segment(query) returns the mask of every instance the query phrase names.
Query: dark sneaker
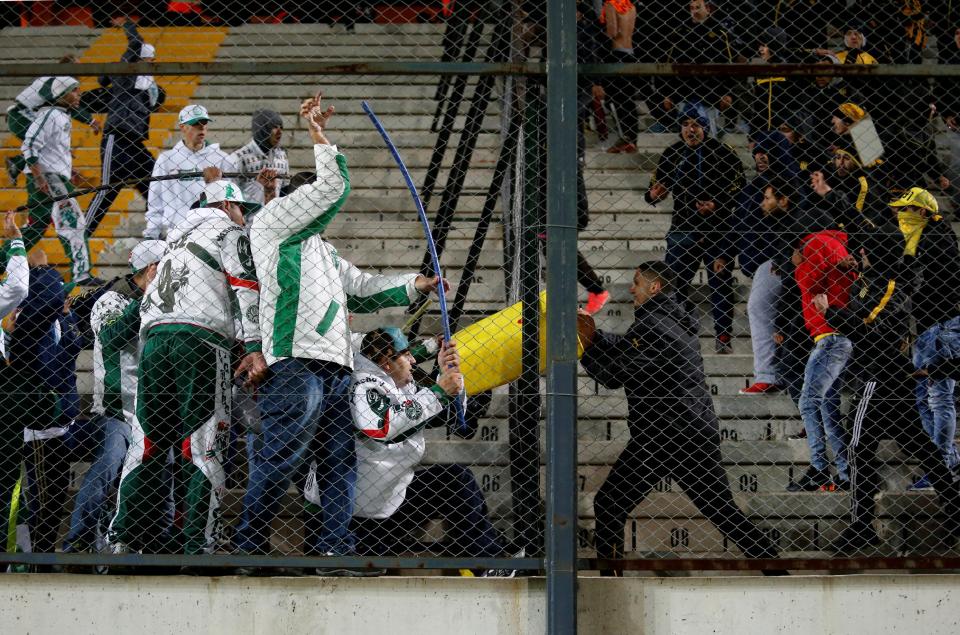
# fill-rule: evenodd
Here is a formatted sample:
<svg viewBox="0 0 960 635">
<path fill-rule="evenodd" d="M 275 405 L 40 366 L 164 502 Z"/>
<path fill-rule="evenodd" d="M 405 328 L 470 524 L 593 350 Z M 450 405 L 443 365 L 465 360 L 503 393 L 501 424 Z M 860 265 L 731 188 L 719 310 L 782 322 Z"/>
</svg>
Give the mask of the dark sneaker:
<svg viewBox="0 0 960 635">
<path fill-rule="evenodd" d="M 306 573 L 322 577 L 379 577 L 386 574 L 386 570 L 381 568 L 343 567 L 318 567 Z"/>
<path fill-rule="evenodd" d="M 871 524 L 858 524 L 848 526 L 840 535 L 836 540 L 827 547 L 828 550 L 843 555 L 856 553 L 880 545 L 881 539 Z"/>
<path fill-rule="evenodd" d="M 386 570 L 381 568 L 367 567 L 318 567 L 311 570 L 307 568 L 306 573 L 322 577 L 378 577 L 386 574 Z M 325 556 L 335 556 L 341 554 L 326 553 Z M 347 555 L 358 555 L 356 554 L 344 554 Z"/>
<path fill-rule="evenodd" d="M 851 481 L 848 479 L 842 479 L 838 478 L 833 480 L 835 486 L 834 490 L 839 491 L 849 492 L 851 489 Z"/>
<path fill-rule="evenodd" d="M 807 433 L 805 428 L 801 428 L 799 432 L 787 436 L 788 440 L 799 440 L 807 438 Z"/>
<path fill-rule="evenodd" d="M 17 179 L 21 171 L 17 166 L 12 156 L 5 159 L 5 164 L 9 179 L 9 185 L 13 187 L 17 185 Z"/>
<path fill-rule="evenodd" d="M 724 355 L 733 354 L 732 339 L 731 335 L 719 335 L 715 341 L 715 351 L 717 354 Z"/>
<path fill-rule="evenodd" d="M 830 474 L 829 469 L 819 470 L 810 466 L 801 478 L 788 484 L 786 491 L 791 492 L 808 492 L 819 491 L 834 485 L 833 479 Z"/>
</svg>

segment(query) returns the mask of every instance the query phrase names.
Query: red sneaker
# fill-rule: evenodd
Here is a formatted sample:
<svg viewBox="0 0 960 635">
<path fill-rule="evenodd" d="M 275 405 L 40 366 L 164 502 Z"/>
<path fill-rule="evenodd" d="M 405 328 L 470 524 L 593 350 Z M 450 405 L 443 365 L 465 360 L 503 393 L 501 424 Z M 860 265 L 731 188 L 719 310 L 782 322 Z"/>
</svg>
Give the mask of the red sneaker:
<svg viewBox="0 0 960 635">
<path fill-rule="evenodd" d="M 588 301 L 584 310 L 589 314 L 593 315 L 600 311 L 609 299 L 610 295 L 608 291 L 604 291 L 599 293 L 588 293 Z"/>
<path fill-rule="evenodd" d="M 758 395 L 772 393 L 780 391 L 780 387 L 774 384 L 762 382 L 758 382 L 737 391 L 742 395 Z"/>
<path fill-rule="evenodd" d="M 616 154 L 623 153 L 630 154 L 634 154 L 638 152 L 638 150 L 635 144 L 621 140 L 606 150 L 607 153 Z"/>
</svg>

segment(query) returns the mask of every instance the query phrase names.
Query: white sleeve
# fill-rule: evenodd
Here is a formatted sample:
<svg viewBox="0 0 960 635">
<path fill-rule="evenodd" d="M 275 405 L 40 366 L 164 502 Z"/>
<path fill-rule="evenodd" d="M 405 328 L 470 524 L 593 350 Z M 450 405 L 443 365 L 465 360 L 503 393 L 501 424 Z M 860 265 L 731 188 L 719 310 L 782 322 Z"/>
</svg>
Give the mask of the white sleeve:
<svg viewBox="0 0 960 635">
<path fill-rule="evenodd" d="M 414 284 L 419 274 L 382 275 L 363 272 L 351 263 L 341 258 L 340 274 L 344 290 L 348 300 L 348 311 L 355 313 L 373 313 L 384 308 L 409 306 L 420 295 Z"/>
<path fill-rule="evenodd" d="M 37 117 L 28 128 L 21 146 L 21 151 L 27 161 L 28 166 L 35 163 L 39 160 L 40 153 L 47 144 L 52 130 L 55 126 L 44 125 L 57 111 L 53 109 L 49 109 Z"/>
<path fill-rule="evenodd" d="M 317 178 L 314 183 L 302 186 L 290 195 L 275 199 L 265 206 L 257 213 L 255 223 L 259 232 L 266 232 L 272 237 L 282 239 L 304 231 L 311 235 L 320 234 L 340 210 L 350 191 L 350 182 L 345 157 L 332 145 L 315 145 L 314 150 Z"/>
<path fill-rule="evenodd" d="M 351 412 L 354 426 L 366 438 L 385 443 L 395 442 L 426 426 L 430 419 L 441 412 L 451 399 L 437 387 L 433 389 L 421 388 L 412 396 L 396 393 L 381 378 L 365 373 L 358 373 L 351 388 Z"/>
<path fill-rule="evenodd" d="M 145 238 L 160 239 L 163 227 L 164 195 L 167 183 L 162 181 L 151 181 L 148 194 L 147 209 L 145 215 L 146 226 L 143 234 Z M 167 173 L 166 153 L 161 153 L 156 162 L 152 173 L 153 177 L 161 176 Z"/>
<path fill-rule="evenodd" d="M 29 272 L 23 240 L 18 238 L 10 241 L 8 248 L 9 259 L 7 265 L 7 277 L 0 285 L 0 317 L 5 316 L 16 308 L 27 297 L 29 285 Z"/>
</svg>

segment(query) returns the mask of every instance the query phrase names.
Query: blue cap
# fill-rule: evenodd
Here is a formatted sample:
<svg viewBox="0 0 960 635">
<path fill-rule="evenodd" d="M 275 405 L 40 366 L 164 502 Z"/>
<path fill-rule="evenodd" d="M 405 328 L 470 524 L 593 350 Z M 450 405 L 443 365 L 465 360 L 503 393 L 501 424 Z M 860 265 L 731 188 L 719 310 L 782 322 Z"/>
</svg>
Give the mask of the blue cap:
<svg viewBox="0 0 960 635">
<path fill-rule="evenodd" d="M 683 123 L 686 119 L 692 119 L 698 123 L 703 128 L 709 128 L 709 120 L 705 112 L 701 106 L 689 104 L 679 113 L 679 123 Z"/>
<path fill-rule="evenodd" d="M 392 341 L 395 354 L 398 354 L 409 349 L 410 347 L 408 339 L 398 327 L 383 327 L 380 329 L 390 336 Z"/>
</svg>

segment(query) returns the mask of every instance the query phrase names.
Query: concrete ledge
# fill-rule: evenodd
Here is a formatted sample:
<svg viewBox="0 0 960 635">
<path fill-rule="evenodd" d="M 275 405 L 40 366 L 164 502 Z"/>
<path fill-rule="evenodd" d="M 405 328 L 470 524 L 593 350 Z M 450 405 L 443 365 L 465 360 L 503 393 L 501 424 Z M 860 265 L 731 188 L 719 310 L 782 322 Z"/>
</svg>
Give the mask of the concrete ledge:
<svg viewBox="0 0 960 635">
<path fill-rule="evenodd" d="M 362 580 L 306 578 L 224 578 L 37 575 L 0 574 L 0 615 L 8 632 L 40 634 L 52 633 L 135 633 L 143 635 L 189 631 L 195 635 L 279 633 L 402 633 L 529 634 L 545 632 L 545 581 L 541 578 L 494 580 L 441 577 L 398 577 Z M 664 634 L 677 635 L 778 633 L 799 635 L 867 633 L 881 635 L 909 632 L 936 635 L 960 632 L 960 575 L 860 575 L 852 576 L 769 578 L 759 577 L 580 579 L 579 626 L 580 634 Z"/>
</svg>

